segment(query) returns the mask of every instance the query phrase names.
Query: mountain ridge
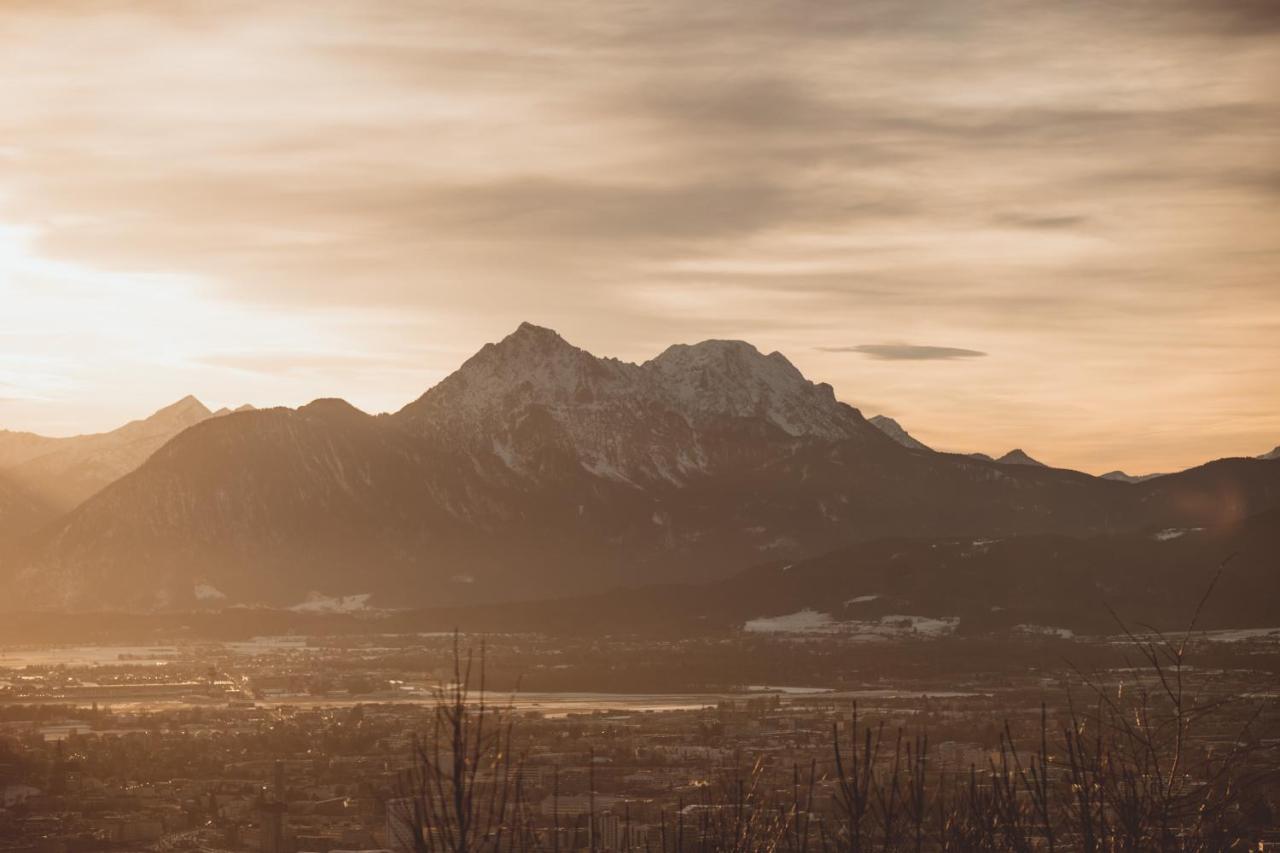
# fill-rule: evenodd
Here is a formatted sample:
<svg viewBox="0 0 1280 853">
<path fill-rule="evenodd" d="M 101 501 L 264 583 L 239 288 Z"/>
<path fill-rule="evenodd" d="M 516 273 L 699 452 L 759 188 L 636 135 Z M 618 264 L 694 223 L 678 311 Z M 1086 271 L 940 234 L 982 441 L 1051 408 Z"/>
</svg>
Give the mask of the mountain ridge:
<svg viewBox="0 0 1280 853">
<path fill-rule="evenodd" d="M 1015 448 L 994 461 L 1000 464 L 1011 465 L 1021 465 L 1041 467 L 1050 467 L 1032 457 L 1020 448 Z"/>
<path fill-rule="evenodd" d="M 203 420 L 173 437 L 138 467 L 26 542 L 0 568 L 17 593 L 9 608 L 150 610 L 242 605 L 292 606 L 313 596 L 370 595 L 374 605 L 447 604 L 546 597 L 644 583 L 714 580 L 766 559 L 797 559 L 885 536 L 990 538 L 1029 534 L 1096 535 L 1119 529 L 1211 526 L 1280 504 L 1280 467 L 1255 460 L 1227 460 L 1134 487 L 1064 470 L 989 462 L 902 447 L 777 354 L 765 355 L 741 341 L 676 346 L 640 365 L 594 356 L 541 327 L 527 325 L 472 356 L 455 372 L 396 413 L 371 416 L 336 398 Z"/>
<path fill-rule="evenodd" d="M 1158 477 L 1165 475 L 1160 473 L 1141 475 L 1130 475 L 1121 470 L 1114 470 L 1100 475 L 1100 478 L 1114 481 L 1130 483 L 1140 483 Z"/>
<path fill-rule="evenodd" d="M 29 533 L 78 505 L 93 494 L 137 468 L 162 445 L 186 428 L 214 416 L 195 396 L 188 395 L 144 418 L 134 420 L 107 432 L 61 437 L 50 437 L 29 433 L 0 431 L 0 471 L 12 485 L 36 500 L 43 508 L 19 524 L 10 517 L 8 537 Z"/>
<path fill-rule="evenodd" d="M 750 417 L 767 422 L 789 437 L 877 440 L 858 411 L 836 400 L 830 385 L 809 382 L 781 353 L 763 354 L 746 342 L 713 340 L 691 345 L 674 345 L 642 364 L 597 357 L 568 343 L 552 330 L 526 323 L 500 342 L 486 345 L 455 372 L 392 416 L 412 429 L 491 449 L 516 471 L 532 464 L 532 457 L 551 448 L 572 448 L 589 472 L 630 485 L 663 481 L 677 485 L 715 465 L 715 449 L 701 443 L 699 431 Z"/>
<path fill-rule="evenodd" d="M 911 435 L 898 421 L 884 415 L 877 415 L 867 420 L 891 438 L 906 447 L 919 450 L 933 450 L 931 448 Z"/>
</svg>

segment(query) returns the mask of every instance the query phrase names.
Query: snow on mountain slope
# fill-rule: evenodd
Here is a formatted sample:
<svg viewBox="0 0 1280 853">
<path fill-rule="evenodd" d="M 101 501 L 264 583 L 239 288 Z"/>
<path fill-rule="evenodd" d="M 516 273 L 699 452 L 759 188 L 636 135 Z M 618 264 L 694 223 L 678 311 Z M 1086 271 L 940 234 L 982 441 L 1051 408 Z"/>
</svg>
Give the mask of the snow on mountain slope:
<svg viewBox="0 0 1280 853">
<path fill-rule="evenodd" d="M 867 436 L 871 432 L 857 410 L 837 401 L 829 385 L 811 383 L 780 352 L 765 356 L 749 344 L 736 341 L 708 341 L 693 345 L 676 345 L 643 365 L 596 357 L 572 345 L 551 330 L 525 323 L 501 342 L 487 345 L 453 374 L 395 416 L 413 429 L 442 435 L 484 456 L 495 457 L 509 470 L 528 476 L 546 468 L 550 458 L 576 464 L 597 477 L 630 484 L 664 481 L 675 485 L 713 469 L 726 450 L 716 439 L 737 429 L 774 429 L 773 439 L 810 438 L 838 440 Z"/>
<path fill-rule="evenodd" d="M 753 345 L 740 341 L 710 340 L 694 345 L 674 345 L 641 367 L 657 377 L 659 393 L 664 401 L 694 424 L 713 417 L 758 418 L 772 423 L 789 435 L 836 439 L 850 438 L 862 431 L 865 423 L 854 409 L 838 402 L 830 385 L 810 383 L 781 353 L 761 354 Z"/>
</svg>

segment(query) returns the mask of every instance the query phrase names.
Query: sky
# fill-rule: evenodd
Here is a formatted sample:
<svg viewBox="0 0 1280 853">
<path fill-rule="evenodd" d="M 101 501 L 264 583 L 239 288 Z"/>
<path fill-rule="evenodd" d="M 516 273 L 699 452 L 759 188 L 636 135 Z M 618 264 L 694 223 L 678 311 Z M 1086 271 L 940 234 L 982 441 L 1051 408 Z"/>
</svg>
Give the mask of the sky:
<svg viewBox="0 0 1280 853">
<path fill-rule="evenodd" d="M 444 3 L 427 0 L 0 0 L 0 427 L 63 435 L 111 428 L 192 393 L 209 405 L 295 405 L 339 395 L 368 411 L 395 410 L 527 319 L 597 354 L 643 362 L 672 343 L 735 337 L 778 351 L 866 414 L 888 414 L 934 448 L 998 454 L 1016 446 L 1051 464 L 1091 471 L 1163 472 L 1223 456 L 1262 454 L 1280 441 L 1280 5 L 1270 1 L 994 2 L 699 0 Z"/>
</svg>

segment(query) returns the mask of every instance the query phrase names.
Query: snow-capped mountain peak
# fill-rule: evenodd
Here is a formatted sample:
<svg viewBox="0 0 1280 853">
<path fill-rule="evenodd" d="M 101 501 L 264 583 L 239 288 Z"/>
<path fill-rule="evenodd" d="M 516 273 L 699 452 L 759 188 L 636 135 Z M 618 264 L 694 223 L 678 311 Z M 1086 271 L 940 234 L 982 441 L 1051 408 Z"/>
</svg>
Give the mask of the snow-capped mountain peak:
<svg viewBox="0 0 1280 853">
<path fill-rule="evenodd" d="M 455 372 L 425 394 L 418 402 L 439 404 L 425 407 L 431 409 L 445 403 L 452 411 L 450 417 L 469 419 L 495 416 L 518 407 L 533 404 L 552 407 L 586 405 L 603 396 L 634 393 L 640 368 L 611 359 L 600 359 L 566 341 L 552 330 L 523 322 L 517 330 L 500 341 L 486 345 Z"/>
<path fill-rule="evenodd" d="M 481 353 L 487 352 L 505 358 L 526 358 L 530 356 L 547 358 L 574 353 L 585 353 L 569 343 L 554 330 L 523 321 L 517 329 L 495 344 L 489 344 L 482 348 Z"/>
<path fill-rule="evenodd" d="M 850 430 L 850 410 L 836 401 L 831 385 L 811 383 L 782 353 L 762 354 L 750 343 L 728 340 L 709 340 L 695 345 L 674 345 L 641 367 L 657 377 L 660 386 L 675 407 L 692 420 L 708 416 L 753 417 L 764 418 L 792 436 L 810 435 L 831 438 L 848 437 Z"/>
<path fill-rule="evenodd" d="M 508 468 L 520 471 L 532 468 L 531 457 L 551 447 L 574 456 L 585 470 L 627 483 L 654 478 L 678 482 L 710 465 L 705 433 L 744 420 L 772 425 L 780 438 L 844 439 L 866 432 L 867 426 L 856 410 L 836 401 L 830 385 L 810 383 L 781 353 L 762 354 L 748 342 L 720 340 L 674 346 L 642 365 L 595 356 L 569 343 L 552 330 L 526 323 L 498 343 L 489 344 L 398 416 L 420 430 L 449 433 L 456 442 L 500 456 Z"/>
</svg>

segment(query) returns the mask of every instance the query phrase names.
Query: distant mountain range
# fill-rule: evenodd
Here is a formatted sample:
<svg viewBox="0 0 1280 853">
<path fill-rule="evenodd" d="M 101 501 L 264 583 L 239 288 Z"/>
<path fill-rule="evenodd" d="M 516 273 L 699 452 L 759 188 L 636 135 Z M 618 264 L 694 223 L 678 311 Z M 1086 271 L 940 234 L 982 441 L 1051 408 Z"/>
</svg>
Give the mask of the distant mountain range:
<svg viewBox="0 0 1280 853">
<path fill-rule="evenodd" d="M 932 449 L 914 437 L 894 419 L 883 415 L 877 415 L 868 419 L 868 422 L 879 429 L 886 435 L 902 446 L 917 450 L 928 450 Z M 965 454 L 971 458 L 1008 465 L 1022 465 L 1048 467 L 1030 456 L 1021 449 L 1014 449 L 996 459 L 987 454 L 978 452 Z"/>
<path fill-rule="evenodd" d="M 899 444 L 912 449 L 925 450 L 931 449 L 910 434 L 898 421 L 883 415 L 877 415 L 868 419 L 869 423 L 875 426 Z M 968 457 L 1000 464 L 1050 467 L 1031 456 L 1018 447 L 997 458 L 981 452 L 967 453 Z M 1166 474 L 1160 473 L 1137 475 L 1130 475 L 1121 470 L 1114 470 L 1100 475 L 1101 479 L 1130 483 L 1140 483 Z M 1280 445 L 1270 451 L 1253 458 L 1266 461 L 1280 459 Z"/>
<path fill-rule="evenodd" d="M 1027 451 L 1022 450 L 1018 446 L 998 459 L 993 459 L 985 453 L 968 453 L 975 459 L 985 460 L 989 462 L 996 462 L 1001 465 L 1029 465 L 1035 467 L 1049 467 L 1046 464 L 1027 455 Z"/>
<path fill-rule="evenodd" d="M 1160 473 L 1141 475 L 1130 475 L 1120 470 L 1115 470 L 1099 475 L 1104 479 L 1130 483 L 1139 483 L 1165 475 Z M 1261 459 L 1267 457 L 1257 457 Z"/>
<path fill-rule="evenodd" d="M 152 610 L 256 604 L 283 606 L 331 599 L 383 606 L 448 605 L 578 594 L 640 584 L 715 581 L 763 561 L 794 561 L 886 537 L 984 539 L 1026 535 L 1097 536 L 1175 528 L 1219 528 L 1280 506 L 1280 464 L 1255 460 L 1224 460 L 1134 486 L 1042 466 L 1021 453 L 993 462 L 905 446 L 836 398 L 828 385 L 811 383 L 783 356 L 731 340 L 676 345 L 642 365 L 595 357 L 544 328 L 525 324 L 501 342 L 487 345 L 453 374 L 395 414 L 371 416 L 340 400 L 319 400 L 301 408 L 245 411 L 219 417 L 186 403 L 183 416 L 195 421 L 159 446 L 146 461 L 7 550 L 0 575 L 13 591 L 8 608 Z M 27 486 L 16 482 L 14 497 L 0 497 L 22 507 Z"/>
<path fill-rule="evenodd" d="M 111 432 L 69 437 L 49 437 L 23 432 L 0 431 L 0 489 L 19 490 L 30 508 L 25 515 L 0 512 L 0 537 L 10 537 L 29 532 L 70 510 L 107 485 L 136 469 L 156 450 L 182 431 L 214 415 L 194 397 L 188 396 L 142 420 L 133 421 Z"/>
</svg>

